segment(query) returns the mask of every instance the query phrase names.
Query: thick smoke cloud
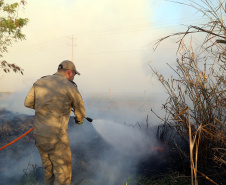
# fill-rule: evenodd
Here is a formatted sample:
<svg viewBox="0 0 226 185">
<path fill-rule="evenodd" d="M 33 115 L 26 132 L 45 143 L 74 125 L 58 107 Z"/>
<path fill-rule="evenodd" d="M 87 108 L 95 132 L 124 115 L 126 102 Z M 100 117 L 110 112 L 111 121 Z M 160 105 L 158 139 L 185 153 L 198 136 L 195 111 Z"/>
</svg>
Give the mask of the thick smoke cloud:
<svg viewBox="0 0 226 185">
<path fill-rule="evenodd" d="M 76 125 L 72 116 L 69 123 L 69 137 L 72 153 L 72 163 L 73 173 L 72 182 L 78 184 L 85 180 L 92 182 L 91 184 L 96 185 L 109 184 L 107 185 L 125 184 L 128 178 L 131 178 L 137 175 L 139 168 L 139 162 L 151 157 L 156 159 L 158 152 L 152 149 L 159 145 L 155 138 L 155 124 L 150 116 L 147 124 L 147 114 L 150 109 L 150 104 L 145 104 L 144 99 L 139 97 L 134 97 L 136 101 L 132 99 L 121 98 L 113 99 L 105 98 L 85 97 L 84 100 L 86 107 L 86 115 L 94 119 L 93 124 L 86 121 L 81 125 Z M 1 163 L 0 184 L 12 184 L 20 181 L 23 176 L 27 173 L 34 173 L 34 170 L 39 171 L 37 180 L 43 177 L 43 169 L 41 168 L 41 162 L 39 154 L 34 144 L 34 139 L 29 142 L 24 138 L 1 152 Z M 26 114 L 21 107 L 25 97 L 25 92 L 17 94 L 12 94 L 12 97 L 8 97 L 4 104 L 4 108 L 14 108 L 13 111 L 17 110 L 17 114 L 13 113 L 11 116 L 17 117 L 19 113 Z M 10 116 L 4 118 L 6 122 Z M 37 165 L 38 170 L 33 166 Z M 32 116 L 32 111 L 28 113 Z M 24 133 L 17 132 L 21 135 Z M 146 100 L 151 102 L 151 99 Z M 19 107 L 15 109 L 16 105 Z"/>
<path fill-rule="evenodd" d="M 134 156 L 141 157 L 147 156 L 151 154 L 151 150 L 155 144 L 154 138 L 152 138 L 144 133 L 139 129 L 135 128 L 115 122 L 108 120 L 96 120 L 94 124 L 94 127 L 97 131 L 103 138 L 103 139 L 107 142 L 120 153 L 130 156 Z M 151 140 L 152 142 L 149 141 Z"/>
</svg>

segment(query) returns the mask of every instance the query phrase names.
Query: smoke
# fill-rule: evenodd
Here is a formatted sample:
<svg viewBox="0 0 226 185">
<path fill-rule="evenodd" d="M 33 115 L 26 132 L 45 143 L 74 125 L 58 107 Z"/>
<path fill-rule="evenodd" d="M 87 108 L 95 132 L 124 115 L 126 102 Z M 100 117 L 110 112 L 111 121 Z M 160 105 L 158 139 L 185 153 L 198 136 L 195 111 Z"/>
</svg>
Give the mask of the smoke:
<svg viewBox="0 0 226 185">
<path fill-rule="evenodd" d="M 146 134 L 142 133 L 140 129 L 116 122 L 109 120 L 96 120 L 93 122 L 93 126 L 97 132 L 102 138 L 111 147 L 107 147 L 102 153 L 101 160 L 94 161 L 91 165 L 98 167 L 98 171 L 95 175 L 95 180 L 94 184 L 98 185 L 105 184 L 113 185 L 116 184 L 125 184 L 128 178 L 136 176 L 138 168 L 139 161 L 150 156 L 155 154 L 152 149 L 156 145 L 157 141 Z"/>
<path fill-rule="evenodd" d="M 73 159 L 72 166 L 74 167 L 73 176 L 73 182 L 79 183 L 79 181 L 75 181 L 82 175 L 87 176 L 87 179 L 92 179 L 92 185 L 102 185 L 106 184 L 110 185 L 126 183 L 127 179 L 136 176 L 138 171 L 140 161 L 146 159 L 151 156 L 156 157 L 156 152 L 151 150 L 156 146 L 157 142 L 154 138 L 146 134 L 142 133 L 139 127 L 134 127 L 105 119 L 95 119 L 92 124 L 86 121 L 81 125 L 72 125 L 69 133 Z"/>
<path fill-rule="evenodd" d="M 0 151 L 0 184 L 8 184 L 6 185 L 15 184 L 19 184 L 20 179 L 26 174 L 33 170 L 35 164 L 41 167 L 41 161 L 37 150 L 34 144 L 34 140 L 31 133 L 22 138 L 22 139 Z M 0 147 L 2 147 L 14 140 L 30 129 L 33 124 L 33 117 L 25 114 L 16 113 L 8 110 L 5 108 L 12 107 L 6 102 L 10 103 L 4 99 L 5 105 L 1 104 L 4 108 L 1 107 L 0 112 Z M 18 102 L 19 95 L 17 98 L 13 97 L 15 104 Z"/>
<path fill-rule="evenodd" d="M 96 130 L 103 138 L 108 143 L 119 152 L 129 156 L 140 157 L 142 157 L 147 156 L 151 154 L 151 149 L 155 144 L 155 140 L 149 136 L 145 134 L 140 130 L 136 128 L 131 127 L 108 120 L 95 120 L 93 124 Z"/>
<path fill-rule="evenodd" d="M 94 118 L 92 124 L 85 120 L 83 125 L 72 125 L 69 134 L 71 147 L 74 154 L 74 163 L 73 165 L 75 169 L 73 181 L 74 182 L 78 179 L 84 169 L 77 168 L 82 155 L 83 157 L 82 164 L 85 169 L 84 174 L 89 174 L 88 176 L 93 185 L 102 185 L 106 184 L 110 185 L 119 184 L 126 184 L 127 179 L 136 176 L 139 170 L 139 163 L 151 157 L 158 161 L 158 151 L 152 149 L 159 145 L 154 136 L 156 135 L 155 123 L 150 118 L 147 124 L 147 111 L 145 108 L 149 109 L 151 107 L 145 107 L 143 99 L 137 96 L 136 102 L 127 97 L 110 100 L 103 98 L 92 98 L 85 101 L 87 104 L 86 116 Z M 78 170 L 80 173 L 78 176 Z"/>
<path fill-rule="evenodd" d="M 69 138 L 72 154 L 72 167 L 73 171 L 72 182 L 76 184 L 87 181 L 94 185 L 115 184 L 126 184 L 127 179 L 136 176 L 139 170 L 140 161 L 144 161 L 149 158 L 158 159 L 158 152 L 152 149 L 159 145 L 154 137 L 156 131 L 155 126 L 158 124 L 149 116 L 149 121 L 147 118 L 148 111 L 155 102 L 150 98 L 146 99 L 153 102 L 145 104 L 144 98 L 139 96 L 114 98 L 111 99 L 102 97 L 91 97 L 85 96 L 86 116 L 93 118 L 95 120 L 90 124 L 86 119 L 82 125 L 76 125 L 72 116 L 69 122 Z M 38 151 L 34 145 L 34 140 L 28 141 L 25 137 L 1 152 L 0 184 L 15 184 L 15 182 L 20 182 L 26 173 L 34 173 L 35 170 L 34 165 L 41 167 L 41 160 Z M 26 115 L 23 108 L 23 102 L 25 97 L 25 93 L 14 93 L 8 97 L 5 101 L 4 107 Z M 19 114 L 8 112 L 9 117 L 4 117 L 4 121 L 10 121 L 8 118 L 14 116 L 14 120 Z M 43 176 L 43 169 L 40 169 L 41 173 L 34 177 L 41 180 Z M 13 137 L 6 136 L 8 141 L 12 141 Z M 24 134 L 17 128 L 19 136 Z M 25 120 L 24 125 L 28 124 Z"/>
<path fill-rule="evenodd" d="M 19 184 L 19 182 L 22 178 L 24 175 L 28 174 L 34 170 L 35 164 L 40 167 L 41 167 L 41 160 L 39 154 L 39 153 L 34 145 L 34 141 L 27 142 L 25 137 L 19 141 L 8 147 L 2 150 L 0 156 L 1 157 L 0 164 L 1 168 L 0 169 L 0 184 L 8 184 L 6 185 L 15 184 Z M 13 137 L 10 137 L 10 142 L 12 138 Z M 1 144 L 2 146 L 2 141 Z"/>
<path fill-rule="evenodd" d="M 13 112 L 15 114 L 11 114 L 11 116 L 16 114 L 15 113 L 31 115 L 34 115 L 34 110 L 26 108 L 24 105 L 24 101 L 29 90 L 25 91 L 27 92 L 23 92 L 9 93 L 5 95 L 2 95 L 2 93 L 0 93 L 0 97 L 3 97 L 1 98 L 0 99 L 0 108 L 4 108 Z"/>
</svg>

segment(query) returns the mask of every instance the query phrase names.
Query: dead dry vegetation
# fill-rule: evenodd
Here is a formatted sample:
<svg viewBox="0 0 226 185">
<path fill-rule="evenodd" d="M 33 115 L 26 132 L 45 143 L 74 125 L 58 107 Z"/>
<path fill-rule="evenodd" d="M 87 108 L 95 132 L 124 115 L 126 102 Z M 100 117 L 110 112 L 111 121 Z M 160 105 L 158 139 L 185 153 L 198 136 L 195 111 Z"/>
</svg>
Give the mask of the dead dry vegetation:
<svg viewBox="0 0 226 185">
<path fill-rule="evenodd" d="M 9 111 L 5 109 L 0 109 L 0 140 L 1 146 L 3 146 L 8 143 L 15 139 L 23 133 L 24 133 L 28 130 L 33 126 L 34 118 L 33 116 L 23 115 L 18 115 Z M 29 140 L 33 139 L 32 135 L 27 135 L 25 140 Z"/>
<path fill-rule="evenodd" d="M 187 31 L 173 34 L 165 37 L 161 39 L 156 43 L 156 47 L 167 38 L 174 36 L 180 36 L 177 54 L 178 58 L 176 62 L 176 67 L 168 66 L 174 71 L 175 75 L 170 79 L 165 79 L 164 76 L 150 66 L 155 75 L 165 88 L 169 96 L 166 103 L 162 106 L 167 116 L 163 117 L 164 125 L 160 128 L 161 137 L 166 138 L 170 131 L 174 130 L 179 137 L 186 145 L 188 150 L 184 149 L 173 137 L 169 138 L 177 149 L 182 157 L 190 160 L 191 178 L 191 184 L 198 184 L 198 181 L 213 184 L 225 184 L 226 168 L 226 126 L 225 122 L 226 100 L 226 91 L 225 87 L 226 83 L 225 75 L 226 63 L 226 27 L 225 25 L 226 3 L 220 0 L 215 1 L 205 0 L 196 1 L 188 0 L 187 3 L 179 3 L 194 8 L 210 21 L 199 26 L 188 26 Z M 204 38 L 204 40 L 199 40 L 199 46 L 195 45 L 192 38 L 200 34 L 200 38 Z"/>
</svg>

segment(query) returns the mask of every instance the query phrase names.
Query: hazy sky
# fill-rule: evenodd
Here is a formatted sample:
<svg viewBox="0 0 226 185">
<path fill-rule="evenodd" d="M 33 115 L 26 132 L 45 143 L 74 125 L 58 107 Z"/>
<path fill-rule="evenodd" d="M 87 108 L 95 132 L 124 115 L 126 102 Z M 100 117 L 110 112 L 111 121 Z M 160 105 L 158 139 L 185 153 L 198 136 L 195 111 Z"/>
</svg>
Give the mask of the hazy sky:
<svg viewBox="0 0 226 185">
<path fill-rule="evenodd" d="M 16 74 L 5 74 L 1 71 L 0 78 L 1 91 L 27 91 L 37 79 L 43 76 L 55 73 L 60 62 L 66 59 L 72 59 L 72 37 L 73 35 L 74 62 L 81 76 L 75 76 L 75 81 L 78 85 L 80 91 L 85 93 L 100 92 L 107 92 L 111 89 L 112 94 L 121 92 L 126 93 L 143 93 L 145 89 L 149 93 L 159 91 L 160 84 L 153 76 L 148 64 L 149 60 L 155 68 L 166 74 L 170 71 L 166 65 L 167 62 L 174 63 L 177 45 L 173 43 L 177 40 L 171 39 L 162 43 L 157 51 L 153 52 L 153 44 L 160 38 L 177 31 L 187 29 L 179 25 L 183 24 L 188 25 L 192 23 L 196 23 L 201 20 L 201 16 L 195 15 L 191 8 L 181 5 L 161 0 L 44 0 L 27 0 L 27 5 L 19 12 L 19 16 L 29 18 L 30 22 L 23 30 L 26 35 L 26 40 L 15 43 L 9 48 L 9 52 L 3 55 L 6 60 L 10 63 L 16 63 L 24 69 L 24 75 Z M 7 2 L 16 2 L 16 0 L 7 0 Z"/>
</svg>

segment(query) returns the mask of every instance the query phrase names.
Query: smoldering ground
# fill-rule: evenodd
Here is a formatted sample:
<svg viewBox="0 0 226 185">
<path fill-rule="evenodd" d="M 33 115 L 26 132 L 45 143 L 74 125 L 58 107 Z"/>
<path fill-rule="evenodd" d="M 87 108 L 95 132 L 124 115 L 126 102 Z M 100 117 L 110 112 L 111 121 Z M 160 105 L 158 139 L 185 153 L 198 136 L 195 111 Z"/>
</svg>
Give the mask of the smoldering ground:
<svg viewBox="0 0 226 185">
<path fill-rule="evenodd" d="M 0 151 L 0 184 L 14 184 L 26 173 L 30 170 L 29 164 L 41 163 L 36 160 L 41 160 L 37 156 L 37 150 L 34 146 L 34 137 L 30 134 L 18 141 L 14 144 Z M 1 147 L 7 144 L 17 138 L 28 130 L 33 126 L 34 121 L 33 116 L 23 115 L 16 113 L 11 112 L 1 108 L 0 113 L 1 120 L 0 125 L 0 145 Z"/>
<path fill-rule="evenodd" d="M 149 126 L 147 128 L 147 116 L 144 112 L 143 100 L 135 103 L 133 101 L 127 102 L 98 99 L 94 100 L 90 99 L 85 99 L 86 109 L 86 114 L 94 119 L 93 123 L 90 123 L 85 120 L 83 125 L 78 125 L 74 124 L 74 120 L 72 116 L 69 123 L 69 136 L 72 154 L 72 170 L 73 168 L 72 184 L 85 184 L 100 185 L 126 184 L 127 179 L 135 177 L 141 170 L 141 163 L 152 158 L 152 165 L 156 167 L 161 165 L 161 162 L 164 157 L 159 155 L 159 151 L 154 149 L 160 145 L 154 137 L 156 133 L 155 127 L 150 125 L 152 121 L 150 117 L 148 122 Z M 39 154 L 36 148 L 31 133 L 28 138 L 24 138 L 16 143 L 1 151 L 1 162 L 0 184 L 12 184 L 29 181 L 42 182 L 43 171 Z M 17 123 L 18 113 L 12 121 L 18 126 L 16 135 L 11 135 L 11 137 L 5 136 L 4 140 L 1 144 L 9 142 L 26 131 L 22 127 L 28 125 L 25 119 L 22 125 Z M 11 124 L 11 130 L 15 129 Z M 12 116 L 15 114 L 11 112 Z"/>
</svg>

